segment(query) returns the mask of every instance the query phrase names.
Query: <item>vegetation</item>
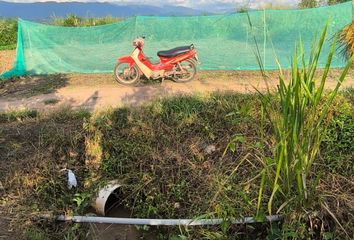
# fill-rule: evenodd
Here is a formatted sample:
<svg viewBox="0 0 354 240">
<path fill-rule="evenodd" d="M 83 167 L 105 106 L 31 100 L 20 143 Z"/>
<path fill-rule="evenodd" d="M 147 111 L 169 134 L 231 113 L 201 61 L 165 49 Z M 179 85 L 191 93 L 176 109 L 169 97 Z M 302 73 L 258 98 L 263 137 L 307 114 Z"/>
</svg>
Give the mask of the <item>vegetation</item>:
<svg viewBox="0 0 354 240">
<path fill-rule="evenodd" d="M 53 17 L 49 23 L 54 25 L 61 26 L 79 27 L 82 26 L 94 26 L 115 23 L 113 22 L 121 21 L 121 19 L 110 16 L 103 17 L 99 18 L 81 18 L 75 15 L 71 14 L 63 18 L 57 17 Z M 0 19 L 0 50 L 15 49 L 17 40 L 17 20 L 13 19 Z"/>
<path fill-rule="evenodd" d="M 332 5 L 342 3 L 352 1 L 350 0 L 329 0 L 327 1 L 328 5 Z"/>
<path fill-rule="evenodd" d="M 330 5 L 334 5 L 337 4 L 352 1 L 350 0 L 329 0 L 325 1 L 313 0 L 301 0 L 299 4 L 299 7 L 302 8 L 312 8 L 317 7 L 324 4 Z"/>
<path fill-rule="evenodd" d="M 49 98 L 51 99 L 46 99 L 44 102 L 45 105 L 53 105 L 57 104 L 60 100 L 56 98 Z"/>
<path fill-rule="evenodd" d="M 299 7 L 302 8 L 312 8 L 317 7 L 318 1 L 316 0 L 301 0 L 299 4 Z"/>
<path fill-rule="evenodd" d="M 17 36 L 17 20 L 11 19 L 1 19 L 0 17 L 0 50 L 3 50 L 12 49 L 16 48 Z"/>
<path fill-rule="evenodd" d="M 1 113 L 0 116 L 0 123 L 11 122 L 16 121 L 20 122 L 25 120 L 28 119 L 32 119 L 37 117 L 38 116 L 38 112 L 35 110 L 31 110 L 25 109 L 27 110 L 17 111 L 12 111 L 5 113 Z"/>
<path fill-rule="evenodd" d="M 91 225 L 70 225 L 39 221 L 37 215 L 52 213 L 83 214 L 99 185 L 116 178 L 123 184 L 123 205 L 132 211 L 132 216 L 157 218 L 214 217 L 230 218 L 244 216 L 252 216 L 256 213 L 259 188 L 257 180 L 264 168 L 264 159 L 272 159 L 277 134 L 272 129 L 273 123 L 262 117 L 262 103 L 256 95 L 229 94 L 223 95 L 214 94 L 208 97 L 178 97 L 158 101 L 140 108 L 120 108 L 90 115 L 85 111 L 75 111 L 65 108 L 49 114 L 33 114 L 29 112 L 2 114 L 0 130 L 0 172 L 0 181 L 5 188 L 0 201 L 0 208 L 8 209 L 6 215 L 12 217 L 17 227 L 24 231 L 27 237 L 36 236 L 59 238 L 65 236 L 81 239 Z M 310 178 L 318 179 L 317 193 L 326 203 L 348 234 L 353 234 L 354 230 L 350 223 L 354 221 L 352 199 L 350 195 L 353 191 L 353 152 L 347 149 L 354 139 L 352 124 L 342 125 L 354 122 L 354 105 L 347 100 L 354 96 L 352 91 L 346 91 L 344 96 L 337 99 L 325 119 L 328 126 L 313 168 L 309 172 Z M 232 239 L 232 236 L 259 238 L 285 238 L 290 235 L 296 238 L 314 238 L 313 236 L 331 236 L 343 239 L 347 235 L 328 217 L 328 213 L 318 205 L 313 206 L 311 213 L 315 213 L 319 220 L 316 224 L 303 218 L 302 212 L 291 202 L 280 212 L 286 216 L 281 225 L 249 226 L 242 228 L 232 226 L 226 223 L 222 227 L 185 229 L 160 228 L 161 236 L 183 235 L 191 239 Z M 67 190 L 65 174 L 59 171 L 64 168 L 72 169 L 77 177 L 79 185 L 77 189 Z M 274 209 L 278 209 L 282 204 L 282 198 L 275 197 Z M 271 191 L 265 190 L 262 195 L 264 199 L 270 199 Z M 279 105 L 279 99 L 274 95 L 271 100 L 274 105 Z M 262 203 L 260 213 L 268 207 Z M 33 216 L 29 222 L 24 216 Z"/>
<path fill-rule="evenodd" d="M 341 51 L 344 57 L 348 59 L 354 54 L 354 20 L 353 22 L 344 28 L 340 33 L 340 45 Z"/>
<path fill-rule="evenodd" d="M 269 214 L 282 212 L 284 208 L 290 207 L 291 211 L 297 209 L 299 217 L 302 210 L 304 214 L 303 219 L 307 219 L 311 222 L 324 221 L 317 216 L 307 216 L 313 209 L 322 208 L 338 222 L 331 211 L 316 190 L 319 179 L 318 174 L 313 174 L 312 169 L 317 160 L 323 138 L 326 132 L 327 125 L 325 123 L 334 100 L 343 81 L 352 64 L 353 58 L 349 61 L 338 80 L 336 88 L 324 99 L 324 88 L 337 41 L 336 37 L 334 38 L 328 58 L 319 83 L 315 83 L 315 75 L 318 61 L 326 35 L 327 28 L 325 28 L 319 40 L 311 49 L 308 63 L 306 63 L 305 54 L 301 41 L 298 50 L 296 45 L 292 66 L 291 78 L 287 83 L 280 71 L 278 91 L 279 104 L 274 104 L 268 88 L 268 95 L 261 94 L 263 110 L 271 125 L 271 130 L 274 134 L 274 141 L 273 156 L 269 158 L 263 158 L 264 167 L 260 173 L 260 185 L 257 212 L 261 212 L 264 191 L 272 194 L 266 196 Z"/>
<path fill-rule="evenodd" d="M 56 17 L 52 18 L 52 25 L 63 26 L 77 27 L 82 26 L 95 26 L 99 25 L 110 24 L 116 22 L 121 21 L 121 18 L 118 18 L 110 16 L 103 17 L 97 18 L 82 18 L 72 14 L 71 14 L 64 18 Z"/>
<path fill-rule="evenodd" d="M 354 234 L 354 199 L 353 149 L 354 133 L 354 109 L 352 89 L 338 95 L 339 89 L 352 63 L 352 57 L 344 69 L 334 90 L 327 93 L 324 88 L 337 41 L 335 37 L 319 82 L 315 82 L 318 59 L 327 33 L 325 28 L 319 41 L 314 43 L 307 63 L 301 42 L 296 47 L 289 81 L 280 71 L 277 93 L 270 91 L 256 95 L 248 94 L 213 94 L 209 96 L 182 96 L 162 100 L 137 108 L 120 108 L 92 114 L 84 110 L 74 111 L 68 108 L 60 109 L 48 114 L 39 114 L 35 111 L 10 112 L 0 115 L 0 172 L 0 186 L 4 186 L 0 201 L 0 209 L 14 219 L 14 224 L 25 234 L 21 237 L 33 239 L 59 238 L 74 239 L 83 239 L 96 230 L 92 225 L 60 224 L 37 218 L 42 214 L 84 214 L 100 185 L 114 179 L 122 184 L 122 205 L 131 211 L 132 216 L 156 218 L 222 218 L 226 220 L 221 226 L 204 228 L 159 228 L 159 237 L 163 239 L 234 239 L 238 238 L 267 239 L 350 239 Z M 266 214 L 279 214 L 284 216 L 283 222 L 236 227 L 229 224 L 229 219 L 255 215 L 259 221 L 263 221 Z M 73 169 L 80 185 L 75 189 L 67 189 L 65 176 L 61 170 L 66 168 Z M 261 68 L 261 57 L 258 50 L 257 58 Z M 74 17 L 73 24 L 79 24 Z M 261 69 L 266 81 L 266 73 Z"/>
</svg>

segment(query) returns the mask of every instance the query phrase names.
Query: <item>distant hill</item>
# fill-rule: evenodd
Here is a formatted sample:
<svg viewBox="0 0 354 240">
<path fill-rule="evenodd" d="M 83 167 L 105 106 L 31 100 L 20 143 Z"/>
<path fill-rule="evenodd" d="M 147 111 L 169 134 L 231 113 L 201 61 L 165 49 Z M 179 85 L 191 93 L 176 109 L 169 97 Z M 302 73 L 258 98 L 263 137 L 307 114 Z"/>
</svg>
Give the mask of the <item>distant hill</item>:
<svg viewBox="0 0 354 240">
<path fill-rule="evenodd" d="M 0 17 L 18 17 L 29 20 L 44 20 L 54 16 L 62 17 L 70 14 L 74 14 L 83 17 L 100 17 L 110 15 L 117 17 L 126 17 L 138 15 L 147 15 L 170 16 L 176 15 L 177 16 L 200 15 L 204 13 L 203 11 L 180 6 L 165 5 L 160 7 L 148 5 L 131 5 L 133 4 L 126 5 L 103 2 L 61 2 L 63 3 L 53 2 L 17 3 L 4 2 L 6 1 L 0 1 Z"/>
</svg>

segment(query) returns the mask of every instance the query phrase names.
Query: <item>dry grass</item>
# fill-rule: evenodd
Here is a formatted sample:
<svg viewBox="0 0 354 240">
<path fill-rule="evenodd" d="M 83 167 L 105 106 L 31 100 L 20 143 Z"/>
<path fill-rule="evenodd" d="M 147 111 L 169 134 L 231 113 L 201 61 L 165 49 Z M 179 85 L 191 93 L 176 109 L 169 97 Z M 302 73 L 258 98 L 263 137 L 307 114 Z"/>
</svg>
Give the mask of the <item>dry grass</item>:
<svg viewBox="0 0 354 240">
<path fill-rule="evenodd" d="M 342 52 L 344 56 L 348 58 L 354 54 L 354 22 L 353 22 L 347 26 L 341 31 L 340 36 L 340 41 L 342 45 Z"/>
<path fill-rule="evenodd" d="M 5 235 L 9 235 L 8 230 L 13 229 L 13 233 L 14 239 L 23 239 L 27 238 L 26 231 L 36 227 L 37 222 L 32 222 L 32 217 L 36 218 L 40 213 L 57 212 L 64 212 L 69 211 L 74 208 L 72 200 L 74 193 L 66 190 L 65 175 L 60 170 L 67 167 L 73 169 L 79 176 L 83 174 L 84 169 L 83 148 L 84 139 L 82 133 L 82 125 L 83 117 L 75 115 L 68 109 L 63 109 L 59 112 L 55 112 L 50 116 L 41 116 L 33 117 L 33 114 L 25 117 L 26 113 L 20 114 L 22 118 L 3 118 L 0 129 L 0 147 L 1 151 L 0 156 L 0 180 L 4 186 L 0 199 L 0 210 L 3 218 L 8 220 L 6 228 L 0 230 L 0 236 Z M 49 237 L 53 239 L 56 236 L 54 231 Z"/>
</svg>

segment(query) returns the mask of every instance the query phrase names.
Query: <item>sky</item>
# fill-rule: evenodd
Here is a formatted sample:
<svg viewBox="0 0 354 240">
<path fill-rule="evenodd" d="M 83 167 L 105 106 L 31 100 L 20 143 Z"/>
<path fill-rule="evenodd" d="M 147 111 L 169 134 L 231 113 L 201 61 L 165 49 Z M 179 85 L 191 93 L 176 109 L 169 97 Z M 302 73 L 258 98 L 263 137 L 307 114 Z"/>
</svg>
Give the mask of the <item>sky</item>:
<svg viewBox="0 0 354 240">
<path fill-rule="evenodd" d="M 162 5 L 160 4 L 167 5 L 165 4 L 172 5 L 176 5 L 194 8 L 203 5 L 225 5 L 244 6 L 255 7 L 260 6 L 267 3 L 280 4 L 289 5 L 287 4 L 293 5 L 297 4 L 299 0 L 4 0 L 10 2 L 45 2 L 47 1 L 66 2 L 74 1 L 79 2 L 111 2 L 125 4 L 133 3 L 153 5 Z"/>
</svg>

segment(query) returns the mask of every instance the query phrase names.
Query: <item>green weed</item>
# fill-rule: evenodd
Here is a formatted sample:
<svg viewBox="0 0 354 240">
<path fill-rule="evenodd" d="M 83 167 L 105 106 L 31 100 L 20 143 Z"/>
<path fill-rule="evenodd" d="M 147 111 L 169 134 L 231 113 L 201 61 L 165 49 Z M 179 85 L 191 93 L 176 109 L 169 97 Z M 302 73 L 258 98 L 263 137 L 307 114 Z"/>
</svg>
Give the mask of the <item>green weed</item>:
<svg viewBox="0 0 354 240">
<path fill-rule="evenodd" d="M 1 19 L 0 17 L 0 50 L 16 49 L 17 35 L 17 20 L 13 19 Z"/>
<path fill-rule="evenodd" d="M 257 215 L 263 212 L 261 203 L 266 197 L 268 204 L 267 208 L 269 214 L 284 212 L 299 209 L 309 209 L 315 204 L 321 204 L 316 190 L 320 173 L 311 178 L 314 161 L 318 161 L 321 142 L 325 135 L 327 127 L 325 123 L 334 100 L 342 83 L 352 64 L 353 58 L 348 62 L 342 73 L 334 90 L 325 98 L 324 88 L 337 41 L 335 36 L 319 83 L 315 83 L 315 75 L 320 54 L 326 37 L 327 25 L 322 32 L 320 39 L 313 44 L 307 63 L 301 40 L 299 45 L 295 45 L 294 54 L 291 71 L 291 79 L 286 83 L 280 67 L 279 82 L 277 93 L 279 104 L 275 104 L 270 96 L 271 92 L 268 88 L 268 96 L 259 92 L 265 116 L 271 127 L 274 145 L 273 156 L 269 158 L 264 157 L 264 167 L 260 173 L 260 185 L 257 208 Z M 265 74 L 261 61 L 261 57 L 257 48 L 257 55 L 262 73 Z M 334 215 L 325 207 L 329 215 Z"/>
<path fill-rule="evenodd" d="M 46 99 L 44 102 L 45 105 L 54 105 L 60 101 L 61 100 L 54 98 L 50 98 L 52 99 Z"/>
<path fill-rule="evenodd" d="M 48 237 L 46 233 L 36 228 L 31 228 L 27 229 L 25 233 L 26 239 L 31 240 L 44 240 L 48 239 Z"/>
<path fill-rule="evenodd" d="M 3 113 L 0 113 L 0 123 L 18 121 L 22 121 L 28 119 L 35 118 L 38 116 L 38 112 L 36 110 L 32 110 L 26 109 L 25 110 L 15 111 L 11 111 Z"/>
<path fill-rule="evenodd" d="M 343 176 L 350 177 L 354 171 L 353 158 L 352 154 L 354 151 L 354 112 L 352 106 L 345 102 L 337 105 L 337 110 L 329 123 L 324 135 L 323 141 L 321 145 L 321 157 L 324 158 L 326 166 L 333 172 L 340 172 Z"/>
<path fill-rule="evenodd" d="M 69 120 L 82 119 L 89 118 L 91 114 L 90 113 L 87 109 L 80 108 L 80 109 L 75 110 L 70 107 L 71 106 L 64 105 L 46 114 L 43 114 L 43 116 L 45 116 L 50 119 L 56 122 L 64 122 Z"/>
</svg>

